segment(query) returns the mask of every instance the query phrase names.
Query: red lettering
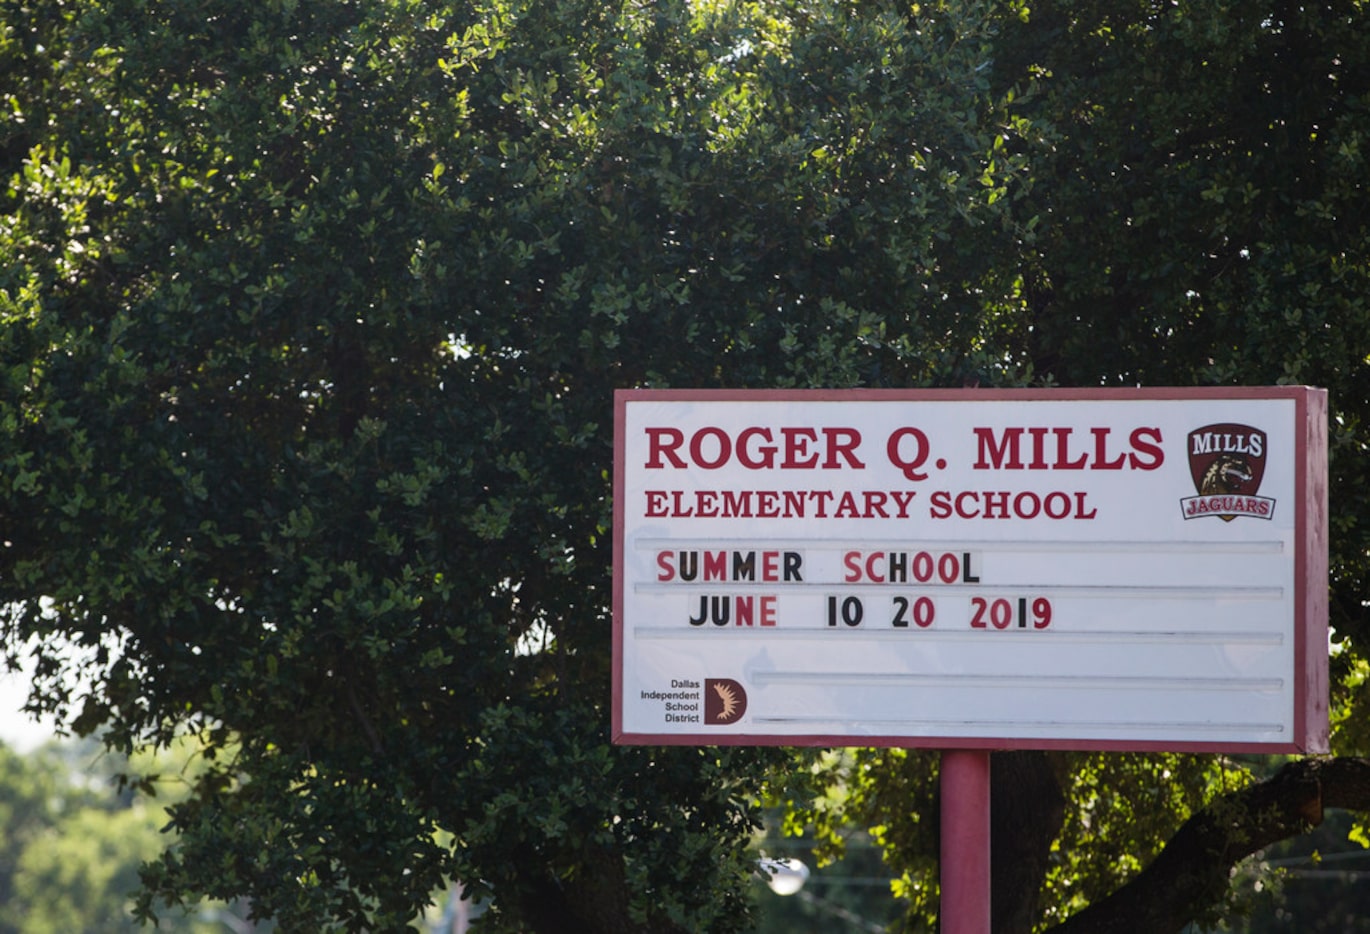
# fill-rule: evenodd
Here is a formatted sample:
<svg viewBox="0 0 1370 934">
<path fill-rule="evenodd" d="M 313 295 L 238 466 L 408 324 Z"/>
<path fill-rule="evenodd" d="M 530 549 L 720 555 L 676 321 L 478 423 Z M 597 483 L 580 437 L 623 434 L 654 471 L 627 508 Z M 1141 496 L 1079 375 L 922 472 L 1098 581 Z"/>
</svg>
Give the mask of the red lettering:
<svg viewBox="0 0 1370 934">
<path fill-rule="evenodd" d="M 1079 519 L 1094 519 L 1097 515 L 1097 509 L 1092 509 L 1086 514 L 1085 507 L 1086 492 L 1082 491 L 1078 491 L 1074 493 L 1076 505 L 1076 509 L 1074 518 Z"/>
<path fill-rule="evenodd" d="M 908 508 L 917 494 L 916 491 L 891 491 L 891 495 L 895 501 L 897 509 L 897 518 L 904 519 L 909 517 Z"/>
<path fill-rule="evenodd" d="M 1031 470 L 1040 470 L 1047 469 L 1048 465 L 1045 458 L 1045 438 L 1049 431 L 1047 427 L 1032 427 L 1027 429 L 1028 434 L 1032 437 L 1032 459 L 1028 466 Z"/>
<path fill-rule="evenodd" d="M 1120 454 L 1111 462 L 1107 456 L 1107 443 L 1111 428 L 1091 428 L 1091 433 L 1094 437 L 1094 443 L 1095 455 L 1092 469 L 1104 469 L 1109 470 L 1122 469 L 1126 460 L 1126 455 Z"/>
<path fill-rule="evenodd" d="M 658 553 L 657 560 L 658 567 L 661 569 L 657 579 L 663 582 L 674 579 L 675 571 L 672 561 L 672 553 L 668 551 L 663 551 Z"/>
<path fill-rule="evenodd" d="M 693 466 L 708 470 L 721 468 L 735 459 L 737 464 L 748 470 L 790 469 L 864 469 L 866 465 L 857 453 L 862 439 L 860 431 L 852 427 L 826 427 L 792 426 L 776 429 L 765 426 L 748 426 L 733 434 L 721 427 L 709 426 L 697 429 L 688 438 L 680 428 L 653 426 L 644 428 L 647 439 L 648 454 L 645 466 L 650 469 L 686 469 Z"/>
<path fill-rule="evenodd" d="M 674 428 L 655 428 L 649 427 L 645 429 L 649 440 L 649 455 L 645 468 L 650 469 L 661 469 L 664 465 L 661 458 L 668 458 L 674 468 L 684 469 L 686 465 L 676 452 L 684 440 L 683 432 Z"/>
<path fill-rule="evenodd" d="M 1161 431 L 1158 427 L 1139 427 L 1132 432 L 1129 439 L 1134 452 L 1129 457 L 1130 466 L 1134 469 L 1155 470 L 1164 463 L 1164 451 L 1159 445 L 1162 440 Z"/>
<path fill-rule="evenodd" d="M 718 513 L 717 501 L 719 492 L 715 490 L 697 490 L 696 495 L 696 505 L 697 515 L 701 517 L 716 517 Z"/>
<path fill-rule="evenodd" d="M 929 515 L 935 519 L 942 519 L 949 518 L 952 512 L 950 492 L 940 490 L 931 493 Z"/>
<path fill-rule="evenodd" d="M 1022 469 L 1022 464 L 1019 454 L 1019 440 L 1024 432 L 1022 428 L 1005 428 L 999 443 L 995 443 L 994 430 L 990 428 L 976 428 L 972 429 L 978 440 L 978 449 L 977 460 L 973 465 L 973 469 Z"/>
<path fill-rule="evenodd" d="M 887 440 L 886 450 L 889 462 L 901 470 L 906 478 L 915 482 L 925 480 L 929 474 L 920 470 L 930 455 L 928 437 L 919 428 L 904 427 L 893 431 Z M 905 458 L 902 443 L 905 438 L 911 439 L 915 445 L 915 449 L 911 456 Z"/>
<path fill-rule="evenodd" d="M 972 467 L 979 470 L 1046 470 L 1119 470 L 1124 468 L 1150 470 L 1158 468 L 1164 461 L 1160 428 L 1142 427 L 1133 429 L 1128 436 L 1130 450 L 1110 452 L 1109 442 L 1113 429 L 1109 427 L 1095 427 L 1088 429 L 1092 437 L 1092 450 L 1076 450 L 1072 448 L 1074 427 L 1011 427 L 1000 429 L 979 427 L 972 429 L 977 439 L 977 458 Z M 1030 460 L 1025 464 L 1022 458 L 1022 439 L 1025 433 L 1031 439 Z M 1215 449 L 1222 449 L 1227 436 L 1214 435 L 1205 444 Z M 1054 459 L 1049 459 L 1047 435 L 1055 435 Z"/>
<path fill-rule="evenodd" d="M 889 518 L 884 505 L 888 495 L 882 491 L 872 491 L 868 490 L 863 492 L 864 506 L 863 517 L 869 519 L 877 516 L 883 518 Z"/>
<path fill-rule="evenodd" d="M 840 469 L 839 457 L 846 461 L 847 465 L 854 469 L 863 469 L 866 465 L 857 458 L 855 451 L 861 440 L 861 435 L 856 428 L 835 427 L 822 429 L 826 440 L 826 457 L 823 463 L 823 469 Z"/>
<path fill-rule="evenodd" d="M 1013 502 L 1013 511 L 1018 518 L 1029 519 L 1034 518 L 1041 510 L 1041 501 L 1035 493 L 1028 491 L 1024 491 L 1015 496 Z M 1024 506 L 1025 500 L 1028 505 Z"/>
<path fill-rule="evenodd" d="M 701 429 L 692 436 L 690 443 L 690 455 L 697 466 L 706 469 L 716 469 L 722 467 L 730 459 L 732 451 L 731 440 L 726 432 L 719 428 L 710 427 Z M 717 437 L 718 453 L 711 461 L 704 456 L 704 441 L 709 437 Z"/>
<path fill-rule="evenodd" d="M 809 452 L 809 443 L 817 441 L 817 432 L 811 428 L 782 428 L 781 432 L 785 443 L 785 458 L 781 465 L 781 469 L 812 469 L 818 463 L 818 454 Z"/>
<path fill-rule="evenodd" d="M 838 507 L 834 515 L 837 518 L 859 518 L 860 514 L 857 508 L 855 498 L 850 491 L 844 491 L 841 496 L 839 502 Z"/>
<path fill-rule="evenodd" d="M 769 428 L 759 427 L 752 427 L 744 430 L 738 435 L 736 449 L 739 462 L 745 467 L 752 469 L 769 469 L 773 467 L 777 448 L 772 443 L 772 434 Z M 768 444 L 757 449 L 756 453 L 760 455 L 759 459 L 753 457 L 753 452 L 749 444 L 751 438 L 759 438 Z"/>
<path fill-rule="evenodd" d="M 659 490 L 644 491 L 647 498 L 647 506 L 645 514 L 648 518 L 659 517 L 665 517 L 670 515 L 667 503 L 667 492 Z"/>
<path fill-rule="evenodd" d="M 780 495 L 778 491 L 772 490 L 758 490 L 757 495 L 757 516 L 761 518 L 775 518 L 780 516 L 780 508 L 778 502 Z"/>
<path fill-rule="evenodd" d="M 736 625 L 741 626 L 753 626 L 753 609 L 754 611 L 753 597 L 749 595 L 747 596 L 738 596 L 734 598 L 735 608 Z"/>
<path fill-rule="evenodd" d="M 751 516 L 751 498 L 750 493 L 730 490 L 724 490 L 723 495 L 723 510 L 725 516 L 747 518 Z"/>
<path fill-rule="evenodd" d="M 959 517 L 968 519 L 977 517 L 978 513 L 978 509 L 967 511 L 962 503 L 968 498 L 974 503 L 978 503 L 978 495 L 974 492 L 966 491 L 957 495 L 955 501 L 955 508 L 956 512 Z"/>
<path fill-rule="evenodd" d="M 1065 493 L 1057 491 L 1048 494 L 1043 504 L 1043 509 L 1048 517 L 1055 520 L 1064 519 L 1071 513 L 1071 499 Z"/>
<path fill-rule="evenodd" d="M 1078 458 L 1072 462 L 1069 458 L 1069 442 L 1073 429 L 1069 428 L 1054 428 L 1053 432 L 1057 438 L 1057 454 L 1053 469 L 1083 469 L 1088 459 L 1086 454 L 1080 454 Z"/>
<path fill-rule="evenodd" d="M 844 578 L 844 582 L 855 582 L 861 580 L 860 552 L 852 551 L 845 554 L 843 560 L 844 565 L 847 569 L 847 573 Z"/>
<path fill-rule="evenodd" d="M 983 517 L 989 519 L 1009 519 L 1009 491 L 985 491 L 983 495 Z"/>
<path fill-rule="evenodd" d="M 1087 505 L 1087 491 L 1066 492 L 1057 490 L 1042 495 L 1032 491 L 962 491 L 955 493 L 939 490 L 931 494 L 929 515 L 934 519 L 950 518 L 999 520 L 1013 518 L 1027 520 L 1043 517 L 1055 520 L 1067 519 L 1088 520 L 1096 518 L 1098 510 Z"/>
</svg>

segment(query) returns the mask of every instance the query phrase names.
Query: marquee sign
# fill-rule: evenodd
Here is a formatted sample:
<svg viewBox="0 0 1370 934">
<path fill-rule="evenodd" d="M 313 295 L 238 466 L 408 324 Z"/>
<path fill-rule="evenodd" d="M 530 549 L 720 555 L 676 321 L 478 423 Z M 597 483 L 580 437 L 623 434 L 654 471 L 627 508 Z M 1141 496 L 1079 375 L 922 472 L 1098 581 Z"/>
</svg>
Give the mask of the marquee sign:
<svg viewBox="0 0 1370 934">
<path fill-rule="evenodd" d="M 990 391 L 621 391 L 616 394 L 613 737 L 619 743 L 921 746 L 939 748 L 1039 748 L 1315 752 L 1327 749 L 1326 394 L 1320 389 L 1277 387 L 1241 389 Z"/>
</svg>

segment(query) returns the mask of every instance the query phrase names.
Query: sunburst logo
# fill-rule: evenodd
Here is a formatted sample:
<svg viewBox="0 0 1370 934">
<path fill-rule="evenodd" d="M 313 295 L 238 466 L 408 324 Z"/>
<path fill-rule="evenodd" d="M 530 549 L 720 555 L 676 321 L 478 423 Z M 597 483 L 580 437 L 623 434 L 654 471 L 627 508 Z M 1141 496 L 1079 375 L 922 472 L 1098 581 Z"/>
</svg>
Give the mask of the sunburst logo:
<svg viewBox="0 0 1370 934">
<path fill-rule="evenodd" d="M 704 723 L 708 725 L 727 725 L 739 722 L 745 713 L 747 706 L 747 695 L 742 685 L 733 679 L 705 679 L 705 693 Z"/>
</svg>

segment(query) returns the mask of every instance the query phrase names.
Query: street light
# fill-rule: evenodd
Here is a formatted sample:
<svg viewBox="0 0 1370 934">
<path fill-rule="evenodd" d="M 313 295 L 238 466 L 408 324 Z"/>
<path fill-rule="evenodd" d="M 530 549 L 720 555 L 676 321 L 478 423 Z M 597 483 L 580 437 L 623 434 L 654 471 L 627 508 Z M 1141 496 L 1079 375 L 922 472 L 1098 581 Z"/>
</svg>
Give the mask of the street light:
<svg viewBox="0 0 1370 934">
<path fill-rule="evenodd" d="M 768 885 L 775 894 L 784 896 L 796 894 L 803 886 L 810 874 L 808 867 L 798 859 L 790 858 L 778 859 L 763 857 L 758 860 L 759 867 L 769 876 Z"/>
</svg>

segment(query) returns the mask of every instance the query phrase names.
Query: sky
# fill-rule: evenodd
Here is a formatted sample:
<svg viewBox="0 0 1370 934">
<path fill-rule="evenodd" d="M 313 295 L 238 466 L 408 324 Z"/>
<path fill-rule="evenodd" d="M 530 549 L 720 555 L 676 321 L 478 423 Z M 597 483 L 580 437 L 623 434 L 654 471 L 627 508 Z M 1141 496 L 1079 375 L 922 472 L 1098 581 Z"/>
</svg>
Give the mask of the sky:
<svg viewBox="0 0 1370 934">
<path fill-rule="evenodd" d="M 27 697 L 28 677 L 24 672 L 11 672 L 0 669 L 0 741 L 22 752 L 30 751 L 53 736 L 52 724 L 32 721 L 21 709 Z"/>
</svg>

